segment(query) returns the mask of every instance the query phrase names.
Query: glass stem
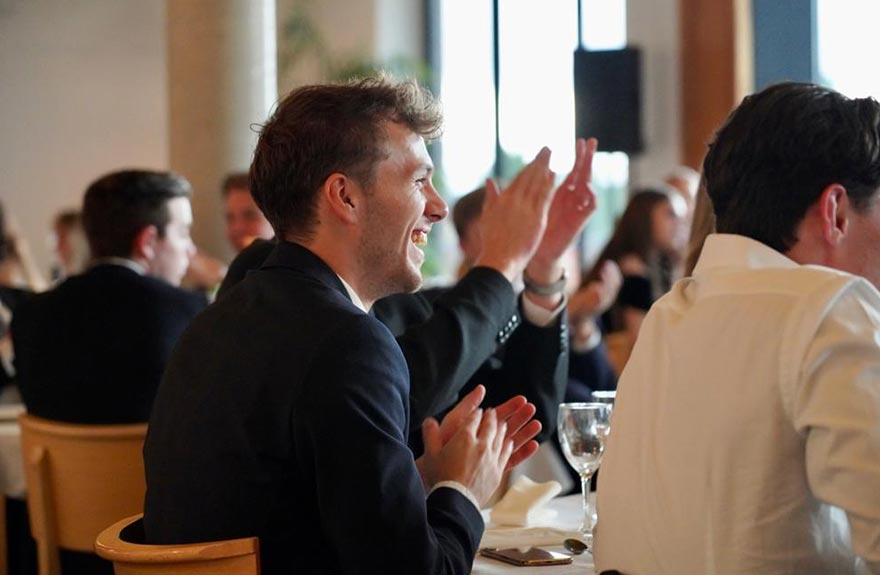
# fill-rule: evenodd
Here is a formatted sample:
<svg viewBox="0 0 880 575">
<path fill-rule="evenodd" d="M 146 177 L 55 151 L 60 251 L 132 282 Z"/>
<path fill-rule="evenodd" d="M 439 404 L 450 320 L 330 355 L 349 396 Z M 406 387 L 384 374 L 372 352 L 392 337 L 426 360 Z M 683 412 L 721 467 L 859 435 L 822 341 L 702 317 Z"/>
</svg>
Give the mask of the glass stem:
<svg viewBox="0 0 880 575">
<path fill-rule="evenodd" d="M 592 519 L 593 515 L 590 495 L 591 479 L 593 474 L 580 474 L 581 482 L 584 514 L 583 531 L 584 537 L 589 541 L 592 537 Z"/>
</svg>

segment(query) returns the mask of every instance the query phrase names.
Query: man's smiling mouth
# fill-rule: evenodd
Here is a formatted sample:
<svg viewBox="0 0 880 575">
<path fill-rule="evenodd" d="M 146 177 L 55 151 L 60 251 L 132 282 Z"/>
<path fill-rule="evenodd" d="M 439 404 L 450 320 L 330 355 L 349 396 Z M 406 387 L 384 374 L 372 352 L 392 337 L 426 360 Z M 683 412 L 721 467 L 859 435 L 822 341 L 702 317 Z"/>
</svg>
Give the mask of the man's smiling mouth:
<svg viewBox="0 0 880 575">
<path fill-rule="evenodd" d="M 412 241 L 416 246 L 423 247 L 428 244 L 428 233 L 423 230 L 414 230 L 411 237 Z"/>
</svg>

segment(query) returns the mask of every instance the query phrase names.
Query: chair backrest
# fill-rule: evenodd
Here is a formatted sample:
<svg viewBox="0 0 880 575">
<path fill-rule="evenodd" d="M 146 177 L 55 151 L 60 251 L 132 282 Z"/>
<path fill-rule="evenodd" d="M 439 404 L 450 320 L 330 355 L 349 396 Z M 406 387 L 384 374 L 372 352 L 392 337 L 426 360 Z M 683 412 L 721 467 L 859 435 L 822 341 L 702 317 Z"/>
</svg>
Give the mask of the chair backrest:
<svg viewBox="0 0 880 575">
<path fill-rule="evenodd" d="M 142 453 L 147 424 L 104 425 L 86 425 L 55 422 L 24 414 L 19 417 L 31 531 L 37 543 L 39 575 L 57 575 L 60 571 L 58 553 L 59 547 L 75 551 L 92 552 L 95 538 L 105 527 L 113 522 L 142 510 L 145 491 L 144 467 Z"/>
<path fill-rule="evenodd" d="M 120 521 L 104 530 L 98 535 L 94 545 L 95 552 L 101 557 L 113 562 L 115 575 L 259 575 L 259 545 L 256 537 L 201 543 L 170 545 L 152 545 L 144 544 L 142 513 Z"/>
<path fill-rule="evenodd" d="M 634 341 L 628 332 L 616 332 L 605 335 L 605 340 L 608 357 L 613 369 L 619 378 L 630 356 L 634 346 Z"/>
</svg>

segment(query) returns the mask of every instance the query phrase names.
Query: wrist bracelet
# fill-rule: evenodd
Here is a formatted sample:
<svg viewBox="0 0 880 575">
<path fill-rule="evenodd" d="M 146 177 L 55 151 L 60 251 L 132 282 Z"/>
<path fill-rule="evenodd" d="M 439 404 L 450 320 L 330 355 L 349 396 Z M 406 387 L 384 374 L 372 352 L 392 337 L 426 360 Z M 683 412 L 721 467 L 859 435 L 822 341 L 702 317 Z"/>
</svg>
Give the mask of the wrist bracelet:
<svg viewBox="0 0 880 575">
<path fill-rule="evenodd" d="M 563 268 L 561 276 L 558 280 L 548 285 L 537 284 L 533 282 L 525 272 L 523 272 L 523 282 L 526 290 L 534 294 L 542 296 L 552 296 L 563 292 L 566 284 L 567 277 L 565 269 Z"/>
</svg>

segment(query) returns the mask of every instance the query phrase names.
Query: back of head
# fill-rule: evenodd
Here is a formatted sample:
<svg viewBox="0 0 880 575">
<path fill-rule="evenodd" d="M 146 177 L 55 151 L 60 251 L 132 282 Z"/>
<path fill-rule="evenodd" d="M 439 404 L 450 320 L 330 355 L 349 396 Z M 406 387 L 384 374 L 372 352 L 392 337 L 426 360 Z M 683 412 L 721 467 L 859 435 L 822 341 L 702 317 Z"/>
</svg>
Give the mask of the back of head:
<svg viewBox="0 0 880 575">
<path fill-rule="evenodd" d="M 717 133 L 704 160 L 703 171 L 707 192 L 714 206 L 717 232 L 745 235 L 783 253 L 796 243 L 796 229 L 811 205 L 817 200 L 828 185 L 836 183 L 844 187 L 856 210 L 864 210 L 869 206 L 880 183 L 880 106 L 874 99 L 850 99 L 830 89 L 811 84 L 785 83 L 771 86 L 756 94 L 746 97 Z"/>
<path fill-rule="evenodd" d="M 250 171 L 250 188 L 255 201 L 272 225 L 278 237 L 310 238 L 316 221 L 315 206 L 316 193 L 329 175 L 336 172 L 343 173 L 367 187 L 371 182 L 374 166 L 385 157 L 383 123 L 392 122 L 403 124 L 417 134 L 429 139 L 438 135 L 442 120 L 439 108 L 430 94 L 412 81 L 395 82 L 383 77 L 378 77 L 336 85 L 318 85 L 299 88 L 285 98 L 262 129 Z"/>
<path fill-rule="evenodd" d="M 131 256 L 136 235 L 146 226 L 155 226 L 160 237 L 164 237 L 166 227 L 170 219 L 167 205 L 170 200 L 181 197 L 188 198 L 192 195 L 188 180 L 171 173 L 141 170 L 125 170 L 108 174 L 93 182 L 86 190 L 83 206 L 82 218 L 92 257 L 98 258 L 115 257 L 127 258 Z"/>
<path fill-rule="evenodd" d="M 460 239 L 464 239 L 468 225 L 480 217 L 485 196 L 485 187 L 481 187 L 460 198 L 453 207 L 452 218 L 456 231 Z"/>
</svg>

